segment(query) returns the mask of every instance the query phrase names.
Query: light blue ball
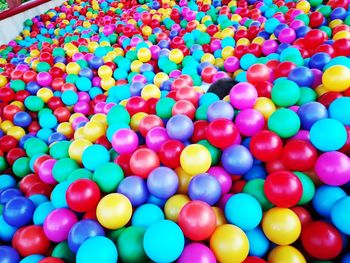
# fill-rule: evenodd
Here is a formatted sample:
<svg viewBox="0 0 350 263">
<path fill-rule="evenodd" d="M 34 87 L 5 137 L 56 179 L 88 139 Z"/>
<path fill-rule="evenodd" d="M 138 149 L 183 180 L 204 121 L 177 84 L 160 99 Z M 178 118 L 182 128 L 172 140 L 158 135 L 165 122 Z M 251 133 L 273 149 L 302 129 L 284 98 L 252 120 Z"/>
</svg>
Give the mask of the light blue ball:
<svg viewBox="0 0 350 263">
<path fill-rule="evenodd" d="M 329 107 L 329 111 L 330 117 L 339 121 L 343 124 L 346 125 L 350 125 L 350 98 L 348 97 L 342 97 L 338 98 L 331 103 Z"/>
<path fill-rule="evenodd" d="M 179 226 L 175 223 L 166 219 L 154 224 L 147 229 L 144 236 L 143 243 L 145 251 L 147 255 L 152 261 L 159 262 L 172 262 L 176 260 L 181 254 L 184 248 L 185 241 L 184 236 Z"/>
<path fill-rule="evenodd" d="M 254 229 L 246 232 L 247 238 L 248 238 L 250 247 L 249 251 L 249 255 L 251 256 L 264 257 L 269 248 L 270 244 L 269 240 L 267 238 L 261 228 L 258 227 Z"/>
<path fill-rule="evenodd" d="M 12 238 L 17 230 L 17 228 L 10 225 L 4 220 L 2 215 L 0 215 L 0 241 L 8 242 L 12 240 Z"/>
<path fill-rule="evenodd" d="M 82 162 L 85 168 L 89 169 L 90 170 L 95 171 L 97 168 L 106 163 L 110 160 L 110 156 L 108 150 L 104 147 L 103 146 L 98 144 L 93 144 L 95 145 L 88 146 L 84 151 L 82 157 Z"/>
<path fill-rule="evenodd" d="M 33 217 L 33 223 L 36 225 L 43 225 L 46 218 L 55 208 L 52 203 L 53 202 L 48 201 L 39 205 L 34 212 Z"/>
<path fill-rule="evenodd" d="M 243 55 L 240 60 L 240 65 L 243 70 L 246 70 L 251 66 L 256 63 L 257 59 L 255 55 L 249 53 L 244 55 Z"/>
<path fill-rule="evenodd" d="M 331 218 L 333 223 L 339 230 L 347 235 L 350 235 L 350 226 L 349 222 L 350 214 L 350 196 L 348 196 L 338 200 L 333 206 L 331 210 Z"/>
<path fill-rule="evenodd" d="M 64 104 L 68 106 L 71 106 L 77 103 L 78 101 L 78 94 L 75 92 L 71 90 L 67 90 L 63 92 L 61 98 Z"/>
<path fill-rule="evenodd" d="M 244 231 L 248 231 L 252 230 L 258 226 L 262 219 L 262 210 L 260 205 L 258 201 L 252 196 L 248 194 L 243 193 L 239 193 L 232 196 L 228 200 L 225 207 L 225 215 L 228 221 L 229 222 L 239 227 Z"/>
<path fill-rule="evenodd" d="M 82 77 L 78 78 L 78 79 L 76 83 L 77 88 L 81 91 L 88 91 L 92 88 L 92 84 L 90 79 L 86 77 Z"/>
<path fill-rule="evenodd" d="M 22 259 L 19 263 L 36 263 L 41 262 L 39 261 L 45 258 L 45 257 L 41 255 L 35 254 L 33 255 L 31 255 L 26 257 Z"/>
<path fill-rule="evenodd" d="M 321 119 L 312 126 L 310 130 L 310 140 L 313 145 L 319 150 L 324 151 L 335 151 L 341 148 L 345 145 L 347 138 L 347 132 L 343 124 L 337 120 L 333 119 Z"/>
<path fill-rule="evenodd" d="M 40 204 L 48 201 L 48 199 L 45 195 L 39 194 L 34 194 L 36 195 L 32 195 L 29 197 L 30 201 L 31 199 L 37 208 Z"/>
<path fill-rule="evenodd" d="M 80 246 L 77 253 L 76 262 L 79 263 L 97 263 L 95 262 L 104 263 L 114 263 L 118 261 L 118 254 L 117 249 L 114 243 L 109 239 L 105 237 L 101 236 L 97 236 L 88 239 Z"/>
<path fill-rule="evenodd" d="M 71 181 L 65 181 L 56 185 L 51 194 L 51 199 L 52 203 L 55 208 L 68 208 L 68 206 L 66 198 L 66 193 L 71 183 Z"/>
<path fill-rule="evenodd" d="M 164 220 L 164 216 L 163 212 L 157 205 L 151 204 L 144 204 L 136 209 L 132 217 L 132 225 L 135 226 L 140 226 L 146 228 L 147 228 L 156 223 L 160 221 Z"/>
<path fill-rule="evenodd" d="M 12 176 L 5 174 L 1 175 L 0 176 L 0 190 L 3 190 L 7 188 L 14 187 L 16 185 L 16 181 L 15 180 Z"/>
<path fill-rule="evenodd" d="M 329 217 L 331 213 L 331 210 L 334 204 L 340 199 L 347 196 L 346 192 L 341 188 L 340 187 L 324 185 L 317 188 L 314 197 L 312 201 L 313 206 L 317 213 L 324 217 Z"/>
</svg>

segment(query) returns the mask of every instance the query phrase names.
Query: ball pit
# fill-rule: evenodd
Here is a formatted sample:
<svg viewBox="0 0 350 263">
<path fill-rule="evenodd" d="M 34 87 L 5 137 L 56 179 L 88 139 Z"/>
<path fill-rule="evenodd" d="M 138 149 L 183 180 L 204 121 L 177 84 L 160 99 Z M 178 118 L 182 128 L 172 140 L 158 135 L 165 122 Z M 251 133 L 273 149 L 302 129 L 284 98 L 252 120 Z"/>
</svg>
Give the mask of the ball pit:
<svg viewBox="0 0 350 263">
<path fill-rule="evenodd" d="M 21 34 L 0 49 L 0 263 L 63 262 L 93 263 L 192 262 L 204 263 L 227 262 L 260 263 L 349 262 L 350 152 L 350 0 L 325 1 L 315 0 L 101 0 L 69 0 L 62 5 L 25 21 Z M 225 94 L 206 92 L 213 82 L 234 79 L 231 90 Z"/>
</svg>

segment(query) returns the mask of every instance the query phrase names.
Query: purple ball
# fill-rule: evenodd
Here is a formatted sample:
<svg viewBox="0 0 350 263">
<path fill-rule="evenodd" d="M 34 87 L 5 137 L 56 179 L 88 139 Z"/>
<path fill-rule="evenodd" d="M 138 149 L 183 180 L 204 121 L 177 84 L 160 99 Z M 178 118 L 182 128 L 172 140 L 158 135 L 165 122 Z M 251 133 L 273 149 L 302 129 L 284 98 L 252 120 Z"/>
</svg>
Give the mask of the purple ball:
<svg viewBox="0 0 350 263">
<path fill-rule="evenodd" d="M 191 243 L 185 247 L 179 259 L 178 258 L 178 263 L 186 263 L 190 262 L 203 263 L 216 263 L 216 259 L 214 254 L 213 253 L 208 247 L 203 244 L 199 243 Z"/>
<path fill-rule="evenodd" d="M 178 177 L 176 173 L 171 169 L 167 167 L 158 167 L 153 170 L 149 175 L 147 179 L 147 185 L 149 192 L 153 195 L 158 198 L 165 199 L 167 199 L 172 196 L 177 192 L 178 186 Z"/>
<path fill-rule="evenodd" d="M 218 166 L 212 166 L 208 171 L 208 173 L 217 179 L 220 184 L 221 188 L 222 194 L 226 194 L 227 193 L 231 190 L 232 184 L 232 179 L 231 177 L 222 167 Z"/>
<path fill-rule="evenodd" d="M 194 130 L 194 126 L 192 120 L 188 117 L 185 115 L 180 114 L 174 116 L 170 118 L 166 125 L 166 129 L 168 134 L 170 138 L 178 140 L 183 142 L 184 141 L 188 140 L 192 135 Z"/>
<path fill-rule="evenodd" d="M 222 164 L 225 170 L 231 174 L 236 175 L 242 175 L 249 171 L 253 165 L 253 158 L 250 152 L 245 146 L 241 145 L 232 145 L 224 150 L 221 158 Z"/>
<path fill-rule="evenodd" d="M 149 193 L 146 182 L 145 180 L 138 176 L 128 176 L 121 181 L 118 187 L 117 192 L 122 194 L 126 196 L 130 201 L 133 207 L 137 207 L 145 203 L 149 197 Z"/>
<path fill-rule="evenodd" d="M 213 102 L 215 103 L 210 104 L 207 110 L 207 115 L 208 121 L 212 122 L 213 121 L 217 119 L 223 118 L 225 119 L 232 120 L 234 116 L 234 110 L 232 106 L 227 102 L 220 100 L 218 101 Z"/>
<path fill-rule="evenodd" d="M 159 151 L 161 147 L 164 142 L 170 139 L 170 138 L 168 135 L 167 130 L 163 127 L 155 127 L 148 131 L 148 132 L 146 136 L 146 141 L 147 147 L 157 152 Z"/>
<path fill-rule="evenodd" d="M 221 196 L 221 186 L 218 180 L 213 176 L 207 173 L 202 173 L 204 174 L 199 174 L 193 177 L 190 182 L 188 187 L 189 197 L 193 200 L 199 200 L 205 202 L 211 206 L 217 203 L 219 200 Z"/>
</svg>

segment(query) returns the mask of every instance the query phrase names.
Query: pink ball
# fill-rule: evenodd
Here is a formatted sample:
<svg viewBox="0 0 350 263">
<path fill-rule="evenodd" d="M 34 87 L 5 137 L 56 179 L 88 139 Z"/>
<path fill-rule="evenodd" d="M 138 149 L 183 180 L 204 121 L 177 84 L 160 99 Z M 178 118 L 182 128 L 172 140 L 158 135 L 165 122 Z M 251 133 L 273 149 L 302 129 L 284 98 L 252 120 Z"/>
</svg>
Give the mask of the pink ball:
<svg viewBox="0 0 350 263">
<path fill-rule="evenodd" d="M 221 41 L 218 39 L 214 39 L 216 40 L 213 40 L 210 44 L 211 51 L 214 52 L 217 50 L 221 49 L 222 45 L 221 47 Z"/>
<path fill-rule="evenodd" d="M 181 71 L 178 70 L 174 70 L 170 72 L 169 75 L 170 78 L 177 78 L 181 75 Z"/>
<path fill-rule="evenodd" d="M 215 74 L 214 74 L 213 78 L 213 82 L 215 82 L 219 80 L 220 79 L 226 78 L 230 78 L 226 72 L 220 71 L 218 72 Z"/>
<path fill-rule="evenodd" d="M 45 161 L 40 165 L 38 174 L 41 180 L 45 183 L 49 184 L 53 184 L 57 183 L 57 182 L 53 176 L 52 174 L 52 170 L 57 160 L 53 159 L 49 159 Z"/>
<path fill-rule="evenodd" d="M 91 99 L 89 94 L 86 92 L 78 92 L 78 101 L 90 102 L 90 98 Z"/>
<path fill-rule="evenodd" d="M 87 115 L 89 113 L 90 109 L 89 103 L 88 103 L 84 101 L 78 101 L 74 106 L 74 112 L 79 113 L 83 113 L 81 114 Z"/>
<path fill-rule="evenodd" d="M 97 113 L 104 113 L 104 108 L 106 104 L 105 102 L 98 102 L 94 107 L 94 111 L 95 115 Z"/>
<path fill-rule="evenodd" d="M 142 76 L 144 75 L 138 74 L 136 75 L 132 78 L 132 82 L 142 82 L 140 83 L 146 84 L 147 82 L 147 81 L 146 77 Z"/>
<path fill-rule="evenodd" d="M 92 85 L 95 87 L 100 87 L 101 85 L 101 78 L 97 77 L 94 77 L 92 80 Z"/>
<path fill-rule="evenodd" d="M 160 47 L 156 45 L 152 45 L 150 48 L 150 52 L 151 52 L 152 59 L 158 59 L 159 55 L 159 53 L 161 49 Z"/>
<path fill-rule="evenodd" d="M 282 29 L 278 36 L 279 41 L 282 43 L 291 43 L 296 39 L 296 35 L 295 31 L 291 28 L 286 28 Z"/>
<path fill-rule="evenodd" d="M 146 136 L 146 143 L 148 147 L 149 148 L 156 152 L 158 152 L 164 142 L 169 140 L 170 138 L 168 135 L 166 128 L 162 127 L 155 127 L 148 131 L 148 132 Z"/>
<path fill-rule="evenodd" d="M 327 185 L 338 186 L 344 185 L 350 181 L 350 160 L 346 155 L 342 153 L 337 151 L 327 152 L 320 155 L 316 162 L 315 167 L 315 171 L 320 180 Z"/>
<path fill-rule="evenodd" d="M 39 85 L 44 86 L 49 86 L 52 82 L 52 76 L 47 72 L 40 72 L 39 74 L 38 72 L 36 79 Z"/>
<path fill-rule="evenodd" d="M 179 259 L 178 258 L 178 263 L 187 263 L 191 262 L 200 263 L 216 263 L 216 259 L 214 254 L 213 253 L 208 247 L 203 244 L 199 243 L 191 243 L 185 247 Z"/>
<path fill-rule="evenodd" d="M 112 143 L 113 149 L 117 152 L 121 154 L 124 153 L 131 153 L 137 149 L 139 141 L 137 134 L 132 130 L 130 129 L 124 128 L 115 132 L 115 133 L 112 138 Z"/>
<path fill-rule="evenodd" d="M 77 217 L 74 212 L 68 209 L 64 208 L 60 208 L 51 212 L 47 217 L 44 222 L 43 228 L 44 232 L 48 239 L 54 242 L 61 242 L 67 239 L 69 232 L 73 226 L 74 224 L 78 222 Z"/>
<path fill-rule="evenodd" d="M 218 166 L 214 166 L 210 168 L 207 173 L 208 173 L 214 177 L 219 181 L 221 187 L 222 193 L 222 194 L 226 194 L 227 193 L 231 190 L 232 184 L 232 179 L 229 173 L 226 172 L 222 167 Z"/>
<path fill-rule="evenodd" d="M 247 136 L 252 136 L 263 129 L 265 124 L 264 116 L 258 111 L 254 109 L 245 109 L 237 114 L 235 123 L 237 128 L 242 135 Z"/>
<path fill-rule="evenodd" d="M 231 56 L 233 57 L 228 57 L 224 62 L 224 67 L 227 72 L 231 72 L 232 73 L 239 69 L 240 65 L 239 64 L 239 59 L 235 57 Z"/>
<path fill-rule="evenodd" d="M 263 43 L 262 48 L 262 52 L 264 55 L 268 55 L 272 53 L 275 53 L 278 47 L 278 43 L 274 40 L 267 40 Z"/>
<path fill-rule="evenodd" d="M 103 113 L 107 114 L 110 110 L 110 109 L 117 104 L 114 103 L 108 103 L 104 105 Z"/>
<path fill-rule="evenodd" d="M 254 106 L 258 96 L 257 92 L 254 86 L 251 84 L 247 82 L 242 82 L 237 84 L 231 89 L 229 97 L 230 97 L 230 101 L 233 107 L 240 110 L 251 108 Z"/>
</svg>

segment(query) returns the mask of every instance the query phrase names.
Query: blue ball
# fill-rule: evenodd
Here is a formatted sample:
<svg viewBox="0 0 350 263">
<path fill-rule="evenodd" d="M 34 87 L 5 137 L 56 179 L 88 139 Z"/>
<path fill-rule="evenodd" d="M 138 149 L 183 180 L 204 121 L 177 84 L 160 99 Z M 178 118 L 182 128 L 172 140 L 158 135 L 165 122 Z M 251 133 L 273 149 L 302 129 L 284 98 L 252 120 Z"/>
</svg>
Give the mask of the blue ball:
<svg viewBox="0 0 350 263">
<path fill-rule="evenodd" d="M 333 223 L 339 230 L 347 235 L 350 235 L 350 226 L 349 222 L 350 214 L 350 197 L 348 196 L 340 199 L 334 204 L 331 210 L 331 219 Z"/>
<path fill-rule="evenodd" d="M 318 121 L 311 127 L 310 134 L 310 140 L 313 145 L 319 150 L 324 151 L 335 151 L 341 148 L 345 145 L 347 138 L 347 132 L 343 124 L 337 120 L 333 119 L 323 119 Z"/>
<path fill-rule="evenodd" d="M 123 179 L 118 186 L 117 192 L 122 194 L 126 196 L 130 201 L 133 207 L 137 207 L 145 203 L 149 197 L 149 193 L 146 182 L 145 180 L 138 176 L 128 176 Z"/>
<path fill-rule="evenodd" d="M 269 248 L 270 244 L 269 240 L 266 237 L 264 233 L 261 229 L 261 228 L 258 227 L 254 229 L 246 232 L 247 237 L 249 241 L 250 246 L 249 253 L 250 256 L 264 257 Z"/>
<path fill-rule="evenodd" d="M 8 242 L 11 241 L 13 236 L 17 230 L 17 228 L 10 225 L 4 220 L 2 215 L 0 215 L 0 241 Z"/>
<path fill-rule="evenodd" d="M 258 164 L 254 164 L 250 170 L 246 173 L 243 176 L 244 180 L 249 181 L 255 179 L 265 179 L 267 175 L 266 169 L 265 169 L 263 165 Z"/>
<path fill-rule="evenodd" d="M 193 177 L 190 182 L 188 187 L 189 197 L 193 200 L 199 200 L 205 202 L 210 205 L 213 205 L 218 202 L 221 196 L 221 188 L 220 184 L 217 179 L 209 174 L 205 173 L 203 174 L 199 174 Z"/>
<path fill-rule="evenodd" d="M 36 254 L 32 255 L 31 255 L 24 258 L 19 262 L 22 263 L 39 263 L 40 261 L 41 260 L 45 258 L 44 256 Z"/>
<path fill-rule="evenodd" d="M 261 221 L 262 217 L 262 210 L 260 205 L 258 201 L 252 196 L 248 194 L 244 193 L 240 193 L 234 195 L 229 198 L 225 206 L 225 215 L 228 221 L 229 222 L 239 227 L 244 231 L 248 231 L 252 230 L 258 226 Z"/>
<path fill-rule="evenodd" d="M 162 199 L 150 194 L 148 198 L 146 203 L 153 204 L 159 207 L 159 208 L 163 208 L 167 200 L 166 199 Z"/>
<path fill-rule="evenodd" d="M 301 87 L 311 87 L 313 83 L 314 79 L 314 75 L 312 71 L 309 68 L 305 67 L 296 67 L 289 73 L 288 78 L 289 80 L 293 81 L 298 85 Z"/>
<path fill-rule="evenodd" d="M 48 201 L 41 204 L 35 209 L 33 216 L 33 223 L 36 225 L 43 225 L 46 218 L 55 208 L 52 203 L 53 202 Z"/>
<path fill-rule="evenodd" d="M 113 242 L 109 239 L 105 237 L 101 236 L 96 236 L 86 240 L 86 241 L 82 243 L 77 252 L 76 263 L 95 263 L 97 262 L 102 263 L 108 263 L 117 262 L 118 256 L 117 248 Z"/>
<path fill-rule="evenodd" d="M 68 208 L 68 206 L 66 198 L 66 193 L 69 187 L 72 182 L 70 181 L 65 181 L 56 185 L 51 194 L 51 198 L 52 204 L 55 208 Z"/>
<path fill-rule="evenodd" d="M 223 166 L 227 172 L 237 175 L 242 175 L 249 171 L 252 168 L 253 164 L 253 158 L 251 154 L 247 148 L 241 145 L 232 145 L 224 150 L 221 159 Z"/>
<path fill-rule="evenodd" d="M 167 167 L 158 167 L 153 170 L 149 175 L 147 179 L 147 186 L 150 193 L 156 197 L 163 199 L 167 199 L 172 196 L 177 192 L 179 180 L 177 175 L 174 171 L 174 170 Z"/>
<path fill-rule="evenodd" d="M 313 125 L 319 120 L 328 118 L 328 112 L 326 107 L 322 104 L 318 102 L 310 102 L 300 106 L 297 113 L 300 119 L 302 128 L 306 130 L 310 130 Z"/>
<path fill-rule="evenodd" d="M 234 116 L 234 110 L 231 104 L 227 102 L 220 100 L 218 100 L 208 106 L 207 113 L 207 117 L 209 121 L 212 121 L 220 118 L 224 118 L 230 120 L 232 120 Z"/>
<path fill-rule="evenodd" d="M 156 223 L 160 221 L 164 220 L 164 214 L 162 210 L 157 205 L 151 204 L 144 204 L 136 209 L 132 217 L 132 225 L 134 226 L 138 226 L 142 227 L 147 228 Z"/>
<path fill-rule="evenodd" d="M 168 134 L 170 138 L 175 139 L 181 141 L 185 141 L 189 139 L 192 135 L 194 130 L 194 126 L 192 121 L 189 117 L 185 115 L 180 114 L 174 116 L 170 118 L 166 125 L 166 129 Z"/>
<path fill-rule="evenodd" d="M 16 126 L 19 126 L 23 128 L 27 127 L 31 124 L 32 120 L 31 116 L 26 112 L 18 112 L 14 115 L 13 122 Z"/>
<path fill-rule="evenodd" d="M 147 255 L 152 261 L 159 262 L 172 262 L 176 260 L 181 254 L 184 248 L 185 241 L 184 236 L 179 226 L 175 223 L 171 221 L 167 220 L 163 220 L 154 224 L 147 229 L 144 236 L 143 243 L 145 251 Z"/>
<path fill-rule="evenodd" d="M 310 59 L 309 63 L 309 67 L 321 70 L 325 67 L 325 65 L 331 61 L 331 57 L 326 53 L 321 52 L 314 54 Z"/>
<path fill-rule="evenodd" d="M 20 257 L 17 251 L 13 248 L 9 246 L 0 246 L 0 263 L 17 263 L 20 261 Z"/>
<path fill-rule="evenodd" d="M 1 175 L 0 176 L 0 191 L 5 189 L 8 188 L 14 187 L 16 184 L 16 183 L 15 179 L 11 176 L 7 174 L 3 174 Z"/>
<path fill-rule="evenodd" d="M 347 196 L 346 192 L 341 188 L 340 187 L 324 185 L 319 187 L 315 190 L 315 194 L 312 200 L 312 204 L 317 213 L 326 218 L 330 217 L 332 206 L 339 200 Z"/>
<path fill-rule="evenodd" d="M 110 156 L 108 150 L 103 146 L 98 144 L 94 144 L 87 147 L 84 151 L 82 155 L 82 162 L 85 168 L 86 168 L 93 171 L 95 170 L 102 165 L 106 163 L 110 160 Z"/>
<path fill-rule="evenodd" d="M 342 257 L 341 263 L 350 263 L 350 253 L 348 253 L 346 254 Z"/>
<path fill-rule="evenodd" d="M 350 98 L 348 97 L 341 97 L 336 99 L 330 104 L 329 109 L 329 111 L 330 117 L 339 121 L 343 124 L 346 125 L 350 125 Z"/>
<path fill-rule="evenodd" d="M 7 202 L 3 210 L 3 216 L 5 221 L 12 226 L 16 227 L 20 227 L 24 226 L 28 224 L 32 221 L 32 219 L 35 209 L 36 208 L 34 203 L 30 199 L 23 197 L 16 197 Z"/>
<path fill-rule="evenodd" d="M 8 189 L 3 189 L 0 193 L 0 204 L 2 204 L 4 205 L 11 200 L 16 197 L 19 197 L 23 195 L 23 194 L 19 189 L 15 188 L 6 188 Z"/>
<path fill-rule="evenodd" d="M 77 253 L 78 250 L 82 243 L 86 240 L 92 237 L 99 236 L 104 236 L 105 234 L 103 227 L 96 221 L 88 219 L 86 220 L 82 220 L 76 223 L 71 229 L 68 236 L 68 245 L 70 249 L 73 253 Z"/>
</svg>

